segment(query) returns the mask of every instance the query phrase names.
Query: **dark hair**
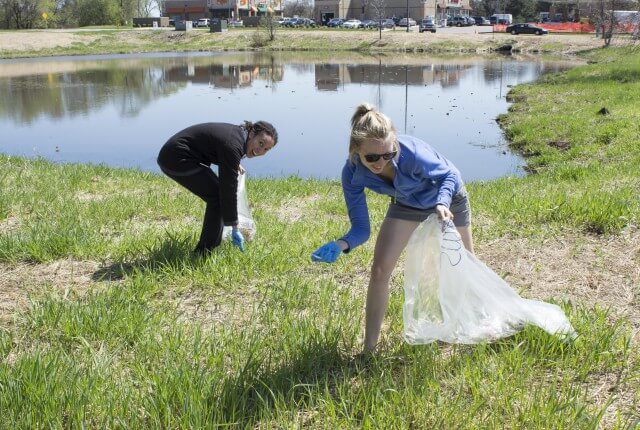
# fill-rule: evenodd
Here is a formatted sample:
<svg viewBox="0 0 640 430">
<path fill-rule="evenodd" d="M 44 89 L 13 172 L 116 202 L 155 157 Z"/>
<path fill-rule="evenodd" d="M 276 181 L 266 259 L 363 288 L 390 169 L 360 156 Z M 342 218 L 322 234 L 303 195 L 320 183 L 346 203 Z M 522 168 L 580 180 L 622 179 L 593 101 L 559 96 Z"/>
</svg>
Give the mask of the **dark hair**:
<svg viewBox="0 0 640 430">
<path fill-rule="evenodd" d="M 270 123 L 265 121 L 258 121 L 254 123 L 245 120 L 243 125 L 247 132 L 252 132 L 257 135 L 263 132 L 272 137 L 274 144 L 277 144 L 278 139 L 278 135 L 277 131 L 274 126 Z"/>
</svg>

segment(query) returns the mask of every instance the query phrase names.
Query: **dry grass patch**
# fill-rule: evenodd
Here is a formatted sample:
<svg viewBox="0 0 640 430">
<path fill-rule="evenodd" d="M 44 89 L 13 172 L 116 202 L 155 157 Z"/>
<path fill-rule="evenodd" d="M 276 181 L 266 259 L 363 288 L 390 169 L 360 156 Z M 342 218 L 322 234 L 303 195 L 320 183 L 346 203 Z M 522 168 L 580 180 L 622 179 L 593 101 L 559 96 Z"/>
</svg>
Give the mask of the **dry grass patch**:
<svg viewBox="0 0 640 430">
<path fill-rule="evenodd" d="M 241 327 L 251 320 L 255 310 L 263 298 L 263 293 L 253 287 L 246 287 L 241 289 L 233 289 L 229 291 L 218 291 L 212 292 L 199 289 L 191 289 L 183 294 L 168 290 L 163 298 L 175 307 L 179 322 L 186 324 L 196 324 L 205 330 L 218 326 L 229 327 Z"/>
<path fill-rule="evenodd" d="M 488 243 L 479 244 L 477 254 L 481 259 L 515 288 L 530 298 L 545 300 L 552 298 L 578 303 L 589 307 L 598 306 L 611 309 L 614 317 L 628 317 L 632 326 L 632 341 L 638 344 L 640 325 L 640 229 L 631 228 L 616 236 L 577 235 L 572 233 L 538 242 L 526 239 L 503 237 Z"/>
<path fill-rule="evenodd" d="M 177 219 L 166 216 L 161 216 L 157 218 L 149 220 L 142 217 L 134 216 L 128 223 L 126 234 L 139 233 L 146 231 L 150 229 L 155 230 L 166 230 L 169 228 L 176 228 L 191 227 L 198 228 L 201 226 L 202 220 L 198 219 L 193 216 L 187 216 Z"/>
<path fill-rule="evenodd" d="M 295 49 L 322 49 L 363 50 L 397 52 L 405 51 L 468 52 L 484 53 L 506 44 L 512 45 L 521 52 L 548 52 L 571 54 L 579 51 L 601 47 L 604 43 L 592 35 L 552 34 L 542 37 L 533 36 L 529 37 L 523 36 L 516 38 L 506 33 L 487 33 L 463 32 L 446 30 L 425 37 L 414 31 L 408 33 L 402 30 L 384 31 L 380 40 L 378 32 L 362 31 L 328 31 L 324 29 L 311 30 L 279 31 L 274 42 L 269 44 L 268 49 L 278 50 Z M 157 50 L 166 51 L 170 45 L 180 44 L 180 50 L 189 49 L 197 50 L 234 48 L 243 49 L 251 45 L 252 39 L 257 30 L 252 27 L 221 33 L 211 34 L 202 31 L 178 32 L 167 29 L 156 30 L 140 29 L 104 32 L 85 29 L 16 31 L 3 32 L 0 42 L 0 50 L 14 53 L 36 51 L 42 49 L 67 48 L 75 44 L 104 45 L 103 51 L 110 49 L 115 45 L 126 51 L 157 46 Z M 624 46 L 633 43 L 626 39 L 617 38 L 612 41 L 612 46 Z"/>
<path fill-rule="evenodd" d="M 94 202 L 101 201 L 105 199 L 105 195 L 93 193 L 89 192 L 81 191 L 75 194 L 75 198 L 79 201 L 84 202 Z"/>
<path fill-rule="evenodd" d="M 69 259 L 66 259 L 44 264 L 0 264 L 0 326 L 4 326 L 13 319 L 17 311 L 27 306 L 31 297 L 40 295 L 51 288 L 62 293 L 63 297 L 82 297 L 91 289 L 98 285 L 92 280 L 92 276 L 99 267 L 99 263 L 92 261 L 80 261 Z"/>
<path fill-rule="evenodd" d="M 54 48 L 57 47 L 68 47 L 76 43 L 80 43 L 89 44 L 101 37 L 101 35 L 91 35 L 87 32 L 81 35 L 73 32 L 73 30 L 24 30 L 20 31 L 9 31 L 3 32 L 0 38 L 0 50 L 15 51 L 23 51 Z"/>
<path fill-rule="evenodd" d="M 322 198 L 317 194 L 313 194 L 309 196 L 287 200 L 283 202 L 277 207 L 271 207 L 265 210 L 275 213 L 275 214 L 278 219 L 288 224 L 292 224 L 299 221 L 304 217 L 308 217 L 312 211 L 311 207 Z"/>
<path fill-rule="evenodd" d="M 13 216 L 10 216 L 0 221 L 0 234 L 8 234 L 16 231 L 20 228 L 21 224 L 21 220 L 17 217 Z"/>
<path fill-rule="evenodd" d="M 596 374 L 591 376 L 583 385 L 589 393 L 589 397 L 597 406 L 602 407 L 610 402 L 606 408 L 600 423 L 600 428 L 616 428 L 617 421 L 620 416 L 624 416 L 625 411 L 633 411 L 633 404 L 637 404 L 638 400 L 633 398 L 637 395 L 638 388 L 636 384 L 630 384 L 628 380 L 633 381 L 633 378 L 628 375 L 624 375 L 617 373 L 609 373 L 605 374 Z M 640 420 L 640 415 L 636 412 L 634 419 Z"/>
</svg>

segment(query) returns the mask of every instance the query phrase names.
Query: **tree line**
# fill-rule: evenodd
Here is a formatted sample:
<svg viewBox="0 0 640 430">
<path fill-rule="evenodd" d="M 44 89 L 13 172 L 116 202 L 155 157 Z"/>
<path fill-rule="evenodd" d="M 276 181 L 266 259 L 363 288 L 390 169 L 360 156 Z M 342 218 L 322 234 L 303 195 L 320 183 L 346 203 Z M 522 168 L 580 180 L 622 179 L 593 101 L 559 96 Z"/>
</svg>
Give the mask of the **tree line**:
<svg viewBox="0 0 640 430">
<path fill-rule="evenodd" d="M 131 25 L 133 17 L 148 17 L 155 10 L 159 9 L 159 0 L 0 0 L 0 28 L 7 29 L 62 28 L 95 25 Z"/>
<path fill-rule="evenodd" d="M 640 0 L 575 0 L 571 2 L 567 1 L 543 0 L 469 0 L 473 15 L 488 17 L 496 13 L 503 13 L 512 14 L 515 22 L 530 22 L 539 20 L 540 12 L 547 12 L 552 10 L 566 21 L 576 21 L 586 18 L 595 23 L 601 22 L 610 11 L 619 10 L 638 10 L 640 6 Z"/>
</svg>

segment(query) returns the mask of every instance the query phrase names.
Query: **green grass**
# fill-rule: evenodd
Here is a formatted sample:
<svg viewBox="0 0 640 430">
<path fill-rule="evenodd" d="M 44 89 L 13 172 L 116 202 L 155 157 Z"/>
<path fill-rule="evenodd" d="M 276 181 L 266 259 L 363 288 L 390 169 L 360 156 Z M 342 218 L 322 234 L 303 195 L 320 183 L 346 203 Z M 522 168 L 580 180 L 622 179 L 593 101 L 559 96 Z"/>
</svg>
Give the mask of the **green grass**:
<svg viewBox="0 0 640 430">
<path fill-rule="evenodd" d="M 285 50 L 300 51 L 356 52 L 367 53 L 427 52 L 434 55 L 486 52 L 493 50 L 507 43 L 516 45 L 517 52 L 533 52 L 562 53 L 567 50 L 576 51 L 570 44 L 548 44 L 543 48 L 537 45 L 535 37 L 515 40 L 509 35 L 503 33 L 487 34 L 477 34 L 473 41 L 464 38 L 436 39 L 414 32 L 408 35 L 402 30 L 384 31 L 380 39 L 378 31 L 318 28 L 314 29 L 278 28 L 275 41 L 266 41 L 266 29 L 250 28 L 231 28 L 227 33 L 211 33 L 205 29 L 195 29 L 189 32 L 183 32 L 168 30 L 145 30 L 104 26 L 88 30 L 84 28 L 69 33 L 78 38 L 74 43 L 47 48 L 0 50 L 0 58 L 8 58 L 129 53 L 158 52 L 219 51 L 229 50 L 238 51 L 252 50 L 269 51 L 281 51 Z M 10 35 L 20 34 L 16 31 L 4 31 Z M 45 32 L 48 30 L 33 30 L 33 32 Z"/>
<path fill-rule="evenodd" d="M 568 344 L 533 327 L 498 342 L 473 346 L 434 344 L 411 348 L 402 341 L 402 273 L 396 273 L 380 350 L 368 367 L 350 360 L 361 346 L 365 293 L 374 240 L 330 266 L 310 263 L 310 252 L 328 239 L 338 237 L 348 226 L 340 185 L 335 182 L 296 179 L 250 179 L 247 186 L 259 232 L 243 255 L 226 242 L 206 260 L 189 254 L 199 232 L 203 204 L 167 178 L 138 171 L 85 165 L 61 165 L 0 155 L 0 269 L 20 267 L 27 271 L 64 259 L 98 262 L 84 293 L 46 277 L 24 305 L 0 322 L 0 429 L 39 428 L 517 428 L 599 429 L 606 408 L 625 392 L 607 426 L 622 430 L 638 424 L 640 363 L 626 321 L 600 307 L 561 303 L 580 337 Z M 517 148 L 530 154 L 531 176 L 469 184 L 479 244 L 503 237 L 545 237 L 552 234 L 607 235 L 613 238 L 638 224 L 640 188 L 637 107 L 640 52 L 609 50 L 588 54 L 596 63 L 513 89 L 510 96 L 517 101 L 500 121 Z M 369 194 L 374 233 L 385 215 L 387 198 Z M 559 150 L 548 143 L 570 141 L 569 149 Z M 611 115 L 595 114 L 604 105 Z M 597 396 L 603 379 L 610 382 Z"/>
<path fill-rule="evenodd" d="M 634 48 L 608 51 L 609 56 L 603 57 L 604 51 L 594 52 L 589 55 L 595 59 L 601 58 L 601 64 L 577 68 L 562 74 L 549 75 L 534 84 L 517 86 L 508 94 L 515 102 L 508 113 L 499 119 L 514 148 L 529 156 L 528 163 L 529 169 L 539 173 L 523 181 L 516 181 L 511 194 L 516 216 L 521 223 L 546 224 L 560 224 L 598 233 L 616 232 L 628 225 L 638 225 L 640 182 L 637 175 L 640 170 L 640 152 L 637 147 L 640 136 L 640 112 L 636 107 L 640 90 L 640 51 Z M 488 186 L 493 189 L 510 180 L 502 180 Z M 597 113 L 604 107 L 610 112 L 604 115 Z M 506 215 L 508 208 L 503 208 L 502 215 Z"/>
</svg>

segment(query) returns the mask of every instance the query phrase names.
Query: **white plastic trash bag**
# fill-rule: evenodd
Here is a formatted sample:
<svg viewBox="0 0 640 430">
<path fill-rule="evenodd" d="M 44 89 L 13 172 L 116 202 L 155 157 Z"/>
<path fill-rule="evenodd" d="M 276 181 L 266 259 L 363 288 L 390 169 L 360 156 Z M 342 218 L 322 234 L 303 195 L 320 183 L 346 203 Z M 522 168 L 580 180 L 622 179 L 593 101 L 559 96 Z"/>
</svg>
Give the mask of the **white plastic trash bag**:
<svg viewBox="0 0 640 430">
<path fill-rule="evenodd" d="M 424 344 L 439 340 L 444 342 L 470 344 L 489 341 L 512 335 L 526 324 L 535 324 L 549 333 L 571 338 L 575 337 L 575 332 L 561 308 L 553 304 L 521 298 L 508 284 L 466 249 L 453 223 L 449 221 L 444 227 L 435 214 L 420 224 L 411 237 L 407 247 L 404 283 L 405 298 L 403 312 L 405 340 L 411 344 Z"/>
<path fill-rule="evenodd" d="M 246 173 L 244 174 L 239 174 L 238 180 L 237 197 L 238 227 L 246 240 L 248 241 L 252 240 L 256 232 L 256 226 L 251 213 L 247 196 L 245 183 Z M 232 227 L 225 226 L 223 230 L 223 234 L 222 236 L 223 240 L 231 238 Z"/>
</svg>

